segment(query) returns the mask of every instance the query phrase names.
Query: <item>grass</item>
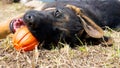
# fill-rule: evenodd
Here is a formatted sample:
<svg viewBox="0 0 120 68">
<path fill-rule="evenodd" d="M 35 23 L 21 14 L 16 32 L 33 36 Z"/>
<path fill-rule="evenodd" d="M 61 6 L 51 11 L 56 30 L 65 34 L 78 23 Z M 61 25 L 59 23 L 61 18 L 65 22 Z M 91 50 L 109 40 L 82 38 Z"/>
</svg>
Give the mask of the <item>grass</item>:
<svg viewBox="0 0 120 68">
<path fill-rule="evenodd" d="M 96 46 L 91 46 L 85 45 L 79 46 L 75 49 L 70 48 L 68 44 L 66 44 L 60 43 L 65 46 L 64 47 L 60 49 L 54 49 L 50 50 L 40 49 L 38 51 L 37 47 L 35 50 L 23 53 L 21 53 L 15 50 L 12 43 L 12 38 L 8 36 L 7 38 L 3 39 L 1 39 L 0 46 L 0 68 L 119 68 L 120 66 L 120 32 L 118 32 L 111 30 L 108 29 L 104 31 L 106 36 L 110 36 L 113 37 L 114 41 L 115 41 L 113 46 L 109 47 L 104 47 L 100 45 Z M 5 5 L 3 6 L 0 1 L 0 22 L 2 22 L 10 18 L 26 11 L 29 9 L 20 4 L 15 4 Z"/>
</svg>

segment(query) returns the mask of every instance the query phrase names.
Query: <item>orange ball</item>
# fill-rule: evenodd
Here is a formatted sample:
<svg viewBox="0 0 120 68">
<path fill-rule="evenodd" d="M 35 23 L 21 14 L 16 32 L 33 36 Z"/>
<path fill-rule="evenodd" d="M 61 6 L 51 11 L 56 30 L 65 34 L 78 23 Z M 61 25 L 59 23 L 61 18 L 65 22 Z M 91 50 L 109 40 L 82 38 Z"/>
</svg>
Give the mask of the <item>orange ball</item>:
<svg viewBox="0 0 120 68">
<path fill-rule="evenodd" d="M 37 40 L 31 33 L 26 26 L 22 26 L 24 27 L 19 28 L 15 33 L 13 37 L 13 44 L 15 49 L 19 51 L 30 51 L 34 49 L 39 43 Z"/>
</svg>

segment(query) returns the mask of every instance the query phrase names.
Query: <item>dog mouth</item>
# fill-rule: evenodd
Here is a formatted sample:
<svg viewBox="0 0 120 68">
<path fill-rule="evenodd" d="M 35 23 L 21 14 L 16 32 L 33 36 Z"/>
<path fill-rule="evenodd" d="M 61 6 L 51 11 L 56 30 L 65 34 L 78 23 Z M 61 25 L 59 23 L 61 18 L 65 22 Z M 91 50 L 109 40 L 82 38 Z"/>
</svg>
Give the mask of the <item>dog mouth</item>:
<svg viewBox="0 0 120 68">
<path fill-rule="evenodd" d="M 17 29 L 22 28 L 20 27 L 25 26 L 25 23 L 22 18 L 17 18 L 19 19 L 14 19 L 10 22 L 9 27 L 10 25 L 10 29 L 12 33 L 15 33 Z"/>
</svg>

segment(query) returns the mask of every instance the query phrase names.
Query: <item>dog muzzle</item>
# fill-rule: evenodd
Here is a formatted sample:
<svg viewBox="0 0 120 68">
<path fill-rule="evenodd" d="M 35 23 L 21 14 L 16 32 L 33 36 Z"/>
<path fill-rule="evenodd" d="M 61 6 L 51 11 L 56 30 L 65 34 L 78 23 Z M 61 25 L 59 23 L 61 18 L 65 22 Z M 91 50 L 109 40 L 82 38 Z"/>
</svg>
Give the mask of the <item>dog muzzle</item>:
<svg viewBox="0 0 120 68">
<path fill-rule="evenodd" d="M 20 27 L 25 25 L 25 24 L 21 18 L 17 19 L 14 19 L 10 22 L 9 27 L 12 33 L 15 33 L 18 28 L 20 28 Z"/>
</svg>

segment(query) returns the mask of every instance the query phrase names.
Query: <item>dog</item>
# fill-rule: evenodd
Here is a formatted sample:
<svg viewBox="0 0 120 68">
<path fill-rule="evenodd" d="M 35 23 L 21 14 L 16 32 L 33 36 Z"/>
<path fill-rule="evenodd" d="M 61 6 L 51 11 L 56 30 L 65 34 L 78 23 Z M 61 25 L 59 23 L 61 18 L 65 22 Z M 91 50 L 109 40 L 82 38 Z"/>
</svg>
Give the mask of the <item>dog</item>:
<svg viewBox="0 0 120 68">
<path fill-rule="evenodd" d="M 28 11 L 24 14 L 18 15 L 17 19 L 18 18 L 21 18 L 30 31 L 36 38 L 41 43 L 43 43 L 43 47 L 49 49 L 53 48 L 52 47 L 52 45 L 57 46 L 58 46 L 59 42 L 70 44 L 71 47 L 78 46 L 76 45 L 91 44 L 96 45 L 100 44 L 105 45 L 112 45 L 114 41 L 113 40 L 111 37 L 104 36 L 104 34 L 103 29 L 107 26 L 113 29 L 119 29 L 120 25 L 119 20 L 120 22 L 120 15 L 119 8 L 120 4 L 119 0 L 80 0 L 78 1 L 58 1 L 49 3 L 45 3 L 47 4 L 43 6 L 42 10 L 32 10 Z M 4 38 L 5 37 L 9 34 L 11 29 L 8 28 L 10 23 L 11 26 L 11 21 L 4 23 L 0 26 L 7 28 L 5 29 L 0 29 L 0 38 Z M 5 24 L 7 25 L 4 25 Z"/>
<path fill-rule="evenodd" d="M 113 40 L 109 37 L 104 36 L 103 29 L 106 27 L 104 26 L 108 26 L 113 29 L 116 28 L 117 30 L 120 26 L 120 6 L 120 2 L 117 0 L 81 0 L 77 1 L 61 1 L 49 3 L 44 6 L 42 10 L 42 11 L 31 10 L 25 13 L 23 17 L 23 20 L 32 34 L 37 38 L 37 40 L 41 42 L 41 43 L 44 42 L 43 48 L 52 48 L 51 45 L 51 44 L 57 46 L 59 42 L 59 41 L 65 43 L 70 44 L 71 47 L 73 47 L 76 45 L 80 44 L 80 41 L 84 42 L 83 43 L 83 45 L 86 41 L 88 45 L 90 43 L 97 45 L 101 43 L 101 44 L 106 45 L 111 45 L 113 42 Z"/>
</svg>

